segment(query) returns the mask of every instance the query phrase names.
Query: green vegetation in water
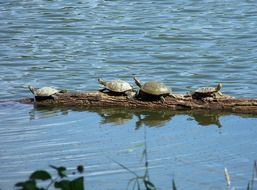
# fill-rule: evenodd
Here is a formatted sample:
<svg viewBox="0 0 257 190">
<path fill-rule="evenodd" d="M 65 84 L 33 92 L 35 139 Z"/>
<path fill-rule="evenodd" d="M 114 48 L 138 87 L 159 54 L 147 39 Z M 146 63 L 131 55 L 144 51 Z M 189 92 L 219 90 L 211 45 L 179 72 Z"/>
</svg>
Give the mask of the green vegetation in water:
<svg viewBox="0 0 257 190">
<path fill-rule="evenodd" d="M 28 180 L 16 183 L 15 186 L 18 187 L 18 190 L 47 190 L 54 186 L 54 188 L 64 190 L 84 190 L 84 177 L 82 176 L 78 177 L 74 179 L 68 179 L 72 177 L 71 176 L 67 174 L 67 169 L 64 167 L 58 167 L 51 165 L 49 166 L 54 169 L 55 169 L 57 173 L 57 177 L 54 178 L 50 173 L 44 170 L 38 170 L 34 172 L 30 175 Z M 72 172 L 73 176 L 79 173 L 79 174 L 83 173 L 84 169 L 83 165 L 78 165 L 76 171 Z M 44 183 L 45 187 L 41 187 Z"/>
<path fill-rule="evenodd" d="M 84 184 L 84 180 L 83 176 L 77 177 L 76 178 L 72 177 L 78 174 L 82 174 L 85 168 L 81 165 L 77 166 L 77 169 L 69 175 L 67 173 L 67 169 L 64 167 L 58 167 L 50 165 L 51 168 L 55 169 L 57 173 L 57 177 L 54 178 L 51 174 L 44 170 L 39 170 L 35 171 L 30 175 L 28 180 L 16 183 L 15 186 L 18 187 L 18 190 L 46 190 L 56 188 L 54 189 L 67 190 L 85 190 Z M 127 190 L 130 186 L 134 190 L 143 190 L 141 189 L 150 190 L 156 190 L 158 189 L 150 179 L 148 165 L 146 147 L 143 152 L 143 155 L 145 159 L 145 171 L 143 176 L 141 176 L 124 165 L 119 162 L 112 160 L 124 169 L 133 174 L 135 177 L 129 180 Z M 256 186 L 255 182 L 257 178 L 257 161 L 255 161 L 253 166 L 252 177 L 249 181 L 247 185 L 246 190 L 255 190 Z M 225 168 L 224 172 L 228 190 L 232 190 L 237 189 L 231 185 L 231 179 L 228 170 Z M 178 190 L 174 178 L 172 180 L 172 190 Z M 44 185 L 44 187 L 40 186 Z"/>
<path fill-rule="evenodd" d="M 247 190 L 253 190 L 257 187 L 255 183 L 254 183 L 257 179 L 257 162 L 255 159 L 252 173 L 252 178 L 251 179 L 248 183 L 247 188 Z"/>
<path fill-rule="evenodd" d="M 51 165 L 49 166 L 54 169 L 57 173 L 57 177 L 53 178 L 50 173 L 44 170 L 38 170 L 34 172 L 30 175 L 28 180 L 21 182 L 16 183 L 15 186 L 18 187 L 18 190 L 46 190 L 56 188 L 54 189 L 69 190 L 84 190 L 84 180 L 83 176 L 76 177 L 77 174 L 82 174 L 84 171 L 84 166 L 81 165 L 77 166 L 76 170 L 71 173 L 73 175 L 68 175 L 66 167 L 58 167 Z M 144 172 L 142 176 L 138 174 L 123 164 L 119 162 L 112 159 L 111 160 L 130 173 L 135 176 L 129 180 L 128 184 L 127 189 L 140 190 L 155 190 L 160 189 L 155 186 L 153 181 L 151 181 L 149 173 L 148 153 L 147 144 L 147 134 L 146 127 L 144 127 L 144 142 L 143 144 L 144 148 L 142 154 L 142 158 L 144 161 Z M 246 190 L 254 190 L 255 186 L 255 182 L 257 178 L 257 161 L 254 161 L 253 169 L 252 172 L 252 176 L 247 185 Z M 225 179 L 227 186 L 227 190 L 234 190 L 235 188 L 231 180 L 228 169 L 226 167 L 224 170 Z M 178 190 L 174 177 L 173 176 L 171 187 L 172 190 Z M 45 185 L 45 188 L 40 186 Z"/>
<path fill-rule="evenodd" d="M 124 169 L 131 173 L 131 174 L 135 176 L 129 180 L 127 189 L 129 189 L 131 186 L 133 190 L 143 190 L 141 189 L 150 190 L 156 190 L 158 189 L 150 179 L 149 172 L 148 154 L 147 150 L 146 135 L 146 129 L 144 126 L 144 149 L 142 153 L 142 157 L 144 160 L 144 165 L 145 169 L 144 171 L 144 175 L 138 175 L 138 174 L 127 167 L 119 162 L 116 161 L 112 159 L 112 160 Z M 172 184 L 172 190 L 177 190 L 174 178 L 173 177 Z"/>
<path fill-rule="evenodd" d="M 150 179 L 149 172 L 148 156 L 147 149 L 146 133 L 146 129 L 144 126 L 144 149 L 142 155 L 142 159 L 143 157 L 145 162 L 144 164 L 145 168 L 144 175 L 142 176 L 139 175 L 135 172 L 130 169 L 124 165 L 114 160 L 113 161 L 126 170 L 135 176 L 134 178 L 130 179 L 128 185 L 127 189 L 132 186 L 132 190 L 140 190 L 144 189 L 145 187 L 145 190 L 156 190 L 158 189 Z M 255 183 L 254 183 L 257 179 L 257 162 L 255 159 L 252 172 L 252 177 L 249 181 L 247 185 L 246 190 L 254 190 L 255 188 Z M 230 176 L 227 168 L 224 168 L 225 182 L 226 180 L 227 188 L 229 190 L 235 190 L 236 188 L 231 185 L 231 178 Z M 176 185 L 176 183 L 174 178 L 173 176 L 172 183 L 172 190 L 176 190 L 178 189 Z"/>
</svg>

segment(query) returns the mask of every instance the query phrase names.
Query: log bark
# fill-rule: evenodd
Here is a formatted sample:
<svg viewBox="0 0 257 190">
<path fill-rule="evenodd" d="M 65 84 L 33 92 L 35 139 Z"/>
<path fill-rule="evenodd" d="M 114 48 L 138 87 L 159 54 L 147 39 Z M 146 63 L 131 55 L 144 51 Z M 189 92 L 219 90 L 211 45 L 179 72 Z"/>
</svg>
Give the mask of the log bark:
<svg viewBox="0 0 257 190">
<path fill-rule="evenodd" d="M 116 107 L 136 108 L 166 110 L 195 110 L 222 111 L 234 113 L 257 114 L 257 99 L 232 99 L 228 98 L 210 99 L 194 99 L 191 97 L 175 97 L 177 98 L 171 96 L 165 97 L 165 102 L 158 100 L 147 101 L 135 97 L 133 98 L 129 98 L 125 96 L 114 96 L 107 93 L 97 92 L 91 92 L 75 93 L 70 92 L 66 93 L 55 94 L 53 97 L 44 97 L 33 99 L 35 98 L 30 98 L 19 100 L 19 102 L 24 103 L 35 104 L 35 106 L 68 107 Z"/>
</svg>

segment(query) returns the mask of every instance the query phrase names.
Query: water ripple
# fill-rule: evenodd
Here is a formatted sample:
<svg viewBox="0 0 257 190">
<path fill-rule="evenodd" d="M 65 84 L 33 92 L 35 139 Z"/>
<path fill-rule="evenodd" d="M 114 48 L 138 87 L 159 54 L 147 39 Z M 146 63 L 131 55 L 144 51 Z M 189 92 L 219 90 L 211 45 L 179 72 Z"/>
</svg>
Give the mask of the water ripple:
<svg viewBox="0 0 257 190">
<path fill-rule="evenodd" d="M 196 1 L 167 1 L 124 1 L 95 0 L 85 1 L 54 1 L 34 0 L 30 1 L 2 0 L 0 4 L 0 62 L 1 100 L 17 99 L 32 96 L 27 87 L 30 84 L 38 87 L 50 86 L 77 91 L 96 91 L 99 87 L 97 78 L 101 77 L 107 80 L 120 78 L 133 84 L 133 76 L 139 77 L 142 81 L 157 80 L 165 83 L 176 92 L 184 93 L 202 86 L 213 86 L 220 82 L 224 84 L 223 92 L 232 96 L 256 98 L 257 85 L 256 81 L 257 71 L 257 31 L 256 6 L 254 1 L 218 1 L 214 0 Z M 131 175 L 108 160 L 105 156 L 113 156 L 137 172 L 143 173 L 140 148 L 135 148 L 130 152 L 131 146 L 142 141 L 142 130 L 134 131 L 135 117 L 128 123 L 116 128 L 107 123 L 100 124 L 97 113 L 79 112 L 68 110 L 35 109 L 30 105 L 22 105 L 11 102 L 0 102 L 1 125 L 0 129 L 1 139 L 1 171 L 6 175 L 1 175 L 0 183 L 10 185 L 10 179 L 18 181 L 20 176 L 25 176 L 38 167 L 46 167 L 46 163 L 57 164 L 61 163 L 71 165 L 81 161 L 87 165 L 88 189 L 98 189 L 99 179 L 104 181 L 106 189 L 122 189 Z M 162 189 L 170 188 L 171 175 L 176 171 L 176 179 L 184 179 L 178 182 L 181 189 L 222 189 L 224 166 L 232 168 L 241 186 L 249 180 L 242 174 L 249 171 L 249 164 L 256 156 L 256 136 L 255 121 L 241 120 L 236 117 L 227 117 L 223 122 L 226 127 L 219 130 L 211 128 L 201 128 L 193 122 L 186 120 L 184 115 L 166 123 L 162 129 L 151 129 L 149 133 L 149 164 L 154 175 L 150 178 L 166 186 Z M 116 184 L 110 183 L 110 176 L 123 173 Z M 160 180 L 160 172 L 164 174 Z M 208 179 L 201 176 L 211 176 Z"/>
</svg>

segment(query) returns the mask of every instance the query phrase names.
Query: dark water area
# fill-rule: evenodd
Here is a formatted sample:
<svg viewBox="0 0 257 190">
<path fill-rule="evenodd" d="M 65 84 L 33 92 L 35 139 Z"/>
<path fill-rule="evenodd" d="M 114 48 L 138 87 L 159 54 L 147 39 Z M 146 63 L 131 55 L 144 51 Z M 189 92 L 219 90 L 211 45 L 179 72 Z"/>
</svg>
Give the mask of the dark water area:
<svg viewBox="0 0 257 190">
<path fill-rule="evenodd" d="M 133 79 L 135 75 L 143 81 L 156 80 L 164 83 L 177 93 L 185 93 L 202 86 L 214 86 L 221 82 L 223 85 L 222 92 L 237 98 L 257 98 L 257 28 L 256 2 L 248 0 L 242 1 L 215 1 L 211 0 L 195 1 L 152 1 L 84 0 L 64 1 L 54 0 L 11 1 L 1 0 L 0 5 L 0 100 L 0 189 L 14 189 L 15 182 L 26 179 L 31 172 L 40 169 L 47 169 L 49 165 L 61 165 L 71 168 L 81 164 L 85 165 L 85 179 L 86 189 L 111 190 L 126 189 L 129 180 L 135 176 L 118 165 L 114 160 L 126 166 L 140 175 L 145 172 L 142 154 L 147 143 L 150 179 L 160 189 L 172 189 L 172 179 L 176 179 L 177 189 L 226 189 L 226 182 L 224 176 L 224 167 L 228 169 L 233 187 L 237 189 L 246 189 L 247 183 L 251 179 L 253 162 L 257 159 L 257 120 L 255 115 L 233 115 L 229 113 L 197 112 L 180 112 L 98 108 L 83 109 L 73 108 L 42 108 L 16 103 L 12 100 L 33 96 L 26 86 L 31 85 L 36 87 L 51 86 L 72 91 L 95 91 L 100 89 L 96 79 L 100 77 L 106 80 L 119 79 L 125 80 L 134 85 Z"/>
</svg>

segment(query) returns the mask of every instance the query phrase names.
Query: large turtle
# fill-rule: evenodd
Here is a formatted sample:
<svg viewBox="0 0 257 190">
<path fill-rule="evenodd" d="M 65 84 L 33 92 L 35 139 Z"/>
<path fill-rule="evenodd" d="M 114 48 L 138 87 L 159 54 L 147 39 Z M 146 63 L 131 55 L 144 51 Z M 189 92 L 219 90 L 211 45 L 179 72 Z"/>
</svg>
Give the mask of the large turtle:
<svg viewBox="0 0 257 190">
<path fill-rule="evenodd" d="M 136 85 L 140 87 L 140 89 L 138 93 L 138 95 L 144 99 L 148 99 L 152 100 L 153 99 L 159 99 L 163 102 L 165 101 L 164 97 L 170 95 L 171 95 L 171 89 L 166 86 L 165 84 L 154 81 L 147 82 L 142 85 L 139 80 L 135 77 L 134 76 L 134 80 L 136 84 Z"/>
<path fill-rule="evenodd" d="M 28 87 L 29 89 L 34 95 L 36 99 L 39 98 L 55 98 L 54 95 L 58 93 L 62 93 L 66 91 L 62 90 L 58 90 L 52 87 L 51 87 L 35 88 L 30 85 Z"/>
<path fill-rule="evenodd" d="M 222 84 L 220 83 L 215 87 L 203 87 L 198 89 L 191 93 L 192 97 L 196 99 L 199 99 L 207 97 L 214 97 L 216 93 L 217 94 L 220 96 L 224 96 L 223 95 L 220 91 L 222 87 Z"/>
<path fill-rule="evenodd" d="M 122 80 L 115 80 L 108 82 L 105 81 L 99 78 L 98 81 L 98 82 L 104 86 L 104 88 L 99 90 L 101 92 L 107 91 L 114 95 L 125 95 L 129 97 L 132 97 L 133 95 L 133 89 L 131 85 L 127 82 Z"/>
</svg>

